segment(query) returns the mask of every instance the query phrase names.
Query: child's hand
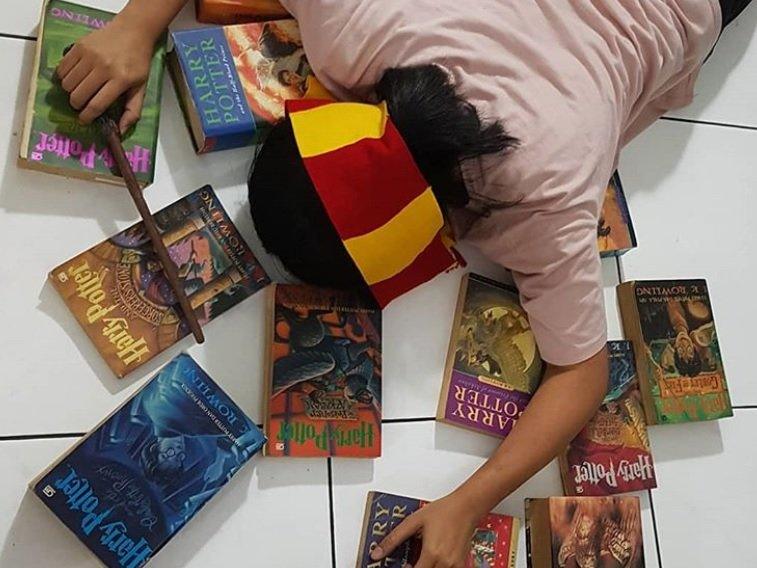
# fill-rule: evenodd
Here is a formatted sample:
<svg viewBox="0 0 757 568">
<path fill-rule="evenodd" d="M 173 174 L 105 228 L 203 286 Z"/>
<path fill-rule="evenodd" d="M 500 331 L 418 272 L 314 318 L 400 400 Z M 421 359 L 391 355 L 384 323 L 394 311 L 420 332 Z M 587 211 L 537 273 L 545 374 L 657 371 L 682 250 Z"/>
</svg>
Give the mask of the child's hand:
<svg viewBox="0 0 757 568">
<path fill-rule="evenodd" d="M 479 519 L 478 514 L 472 511 L 469 503 L 455 493 L 449 496 L 429 504 L 407 518 L 390 533 L 371 554 L 372 560 L 380 560 L 388 556 L 403 542 L 416 535 L 422 536 L 422 550 L 420 558 L 413 568 L 465 568 L 471 550 L 471 539 Z"/>
<path fill-rule="evenodd" d="M 80 121 L 87 125 L 108 109 L 123 93 L 127 93 L 124 112 L 118 124 L 122 134 L 140 118 L 154 46 L 155 37 L 125 17 L 117 16 L 105 27 L 95 31 L 79 40 L 64 57 L 57 68 L 57 74 L 64 89 L 70 93 L 70 104 L 80 112 Z"/>
</svg>

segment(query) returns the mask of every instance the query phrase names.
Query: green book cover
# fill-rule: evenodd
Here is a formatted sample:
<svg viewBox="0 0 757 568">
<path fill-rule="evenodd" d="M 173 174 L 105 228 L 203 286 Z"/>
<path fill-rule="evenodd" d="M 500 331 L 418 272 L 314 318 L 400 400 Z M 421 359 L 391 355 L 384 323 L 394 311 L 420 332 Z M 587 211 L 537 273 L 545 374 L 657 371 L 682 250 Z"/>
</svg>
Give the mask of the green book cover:
<svg viewBox="0 0 757 568">
<path fill-rule="evenodd" d="M 102 28 L 114 17 L 113 13 L 59 0 L 48 0 L 44 5 L 40 25 L 38 42 L 30 90 L 19 161 L 21 167 L 45 171 L 65 176 L 96 180 L 123 185 L 122 179 L 114 174 L 114 160 L 97 126 L 79 124 L 77 111 L 70 107 L 68 93 L 63 90 L 55 74 L 65 48 L 92 31 Z M 143 187 L 153 182 L 165 53 L 165 38 L 158 43 L 152 63 L 141 120 L 124 137 L 124 146 L 137 178 Z"/>
</svg>

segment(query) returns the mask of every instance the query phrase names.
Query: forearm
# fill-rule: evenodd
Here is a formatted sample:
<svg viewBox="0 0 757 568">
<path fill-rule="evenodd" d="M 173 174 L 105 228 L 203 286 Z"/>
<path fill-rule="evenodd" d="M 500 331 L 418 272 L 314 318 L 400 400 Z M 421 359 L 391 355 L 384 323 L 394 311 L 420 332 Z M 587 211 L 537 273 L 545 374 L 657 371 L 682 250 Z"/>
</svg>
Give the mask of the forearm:
<svg viewBox="0 0 757 568">
<path fill-rule="evenodd" d="M 181 10 L 188 0 L 130 0 L 127 4 L 117 16 L 117 20 L 128 21 L 128 25 L 138 26 L 147 34 L 154 39 L 158 38 Z"/>
<path fill-rule="evenodd" d="M 487 462 L 457 490 L 482 515 L 494 508 L 497 504 L 545 466 L 561 452 L 595 413 L 606 393 L 608 376 L 608 363 L 606 349 L 583 363 L 570 367 L 549 367 L 544 380 L 511 432 Z"/>
</svg>

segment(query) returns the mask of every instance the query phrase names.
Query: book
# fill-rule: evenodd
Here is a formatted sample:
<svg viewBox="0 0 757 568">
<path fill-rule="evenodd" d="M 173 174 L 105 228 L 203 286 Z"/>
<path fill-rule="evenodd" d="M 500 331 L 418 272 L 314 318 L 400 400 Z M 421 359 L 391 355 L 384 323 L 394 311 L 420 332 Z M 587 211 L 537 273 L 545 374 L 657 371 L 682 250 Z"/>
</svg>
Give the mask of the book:
<svg viewBox="0 0 757 568">
<path fill-rule="evenodd" d="M 199 22 L 214 24 L 233 24 L 274 19 L 286 18 L 290 15 L 283 6 L 276 0 L 195 0 L 196 18 Z"/>
<path fill-rule="evenodd" d="M 560 568 L 568 566 L 580 568 L 608 567 L 627 568 L 644 568 L 645 564 L 639 498 L 632 496 L 614 496 L 610 497 L 554 497 L 535 499 L 525 499 L 527 563 L 529 568 Z"/>
<path fill-rule="evenodd" d="M 284 118 L 284 101 L 303 97 L 307 88 L 307 79 L 311 71 L 304 52 L 298 26 L 293 19 L 260 23 L 252 23 L 221 27 L 211 27 L 173 32 L 172 36 L 174 47 L 169 54 L 169 66 L 183 111 L 198 153 L 248 146 L 257 143 L 271 126 Z"/>
<path fill-rule="evenodd" d="M 51 270 L 50 280 L 108 365 L 118 377 L 122 377 L 189 334 L 189 327 L 153 249 L 141 221 Z M 268 284 L 269 278 L 238 231 L 210 186 L 205 186 L 153 215 L 200 324 L 206 324 Z"/>
<path fill-rule="evenodd" d="M 625 334 L 634 344 L 636 363 L 646 417 L 648 424 L 673 423 L 718 419 L 733 416 L 731 402 L 707 284 L 705 280 L 628 281 L 617 287 L 620 310 Z"/>
<path fill-rule="evenodd" d="M 609 375 L 608 392 L 597 413 L 582 430 L 559 457 L 563 486 L 566 495 L 603 496 L 655 488 L 657 483 L 635 366 L 633 347 L 630 341 L 609 341 L 608 345 L 609 359 Z"/>
<path fill-rule="evenodd" d="M 635 232 L 620 177 L 616 171 L 607 186 L 602 210 L 597 230 L 598 244 L 601 257 L 610 257 L 621 256 L 633 248 L 637 247 L 637 241 Z"/>
<path fill-rule="evenodd" d="M 421 542 L 419 537 L 408 540 L 397 548 L 390 556 L 379 562 L 371 560 L 370 554 L 383 539 L 406 518 L 427 504 L 427 501 L 379 492 L 369 492 L 366 505 L 356 568 L 402 568 L 408 565 L 415 565 L 421 552 Z M 470 554 L 465 565 L 466 568 L 515 568 L 519 524 L 518 519 L 504 515 L 490 513 L 479 524 L 472 537 Z"/>
<path fill-rule="evenodd" d="M 268 456 L 317 457 L 333 456 L 369 458 L 381 456 L 381 403 L 382 369 L 381 312 L 371 303 L 349 292 L 293 285 L 277 285 L 270 291 L 269 336 L 269 362 L 267 366 L 265 428 L 269 440 L 263 452 Z"/>
<path fill-rule="evenodd" d="M 70 106 L 69 95 L 62 87 L 55 73 L 67 47 L 94 30 L 101 29 L 114 17 L 113 13 L 59 0 L 47 0 L 43 5 L 30 86 L 18 162 L 19 167 L 71 177 L 98 181 L 118 185 L 125 185 L 122 177 L 117 175 L 115 162 L 98 124 L 83 125 L 78 122 L 78 111 Z M 165 36 L 157 44 L 151 65 L 141 119 L 123 138 L 123 145 L 137 179 L 142 187 L 151 184 L 154 178 L 165 53 Z"/>
<path fill-rule="evenodd" d="M 212 499 L 261 447 L 265 440 L 263 434 L 216 383 L 187 354 L 181 354 L 165 366 L 135 394 L 78 442 L 30 484 L 30 489 L 105 566 L 116 568 L 138 568 L 148 561 Z"/>
<path fill-rule="evenodd" d="M 445 372 L 437 413 L 438 421 L 501 437 L 507 436 L 527 405 L 540 382 L 544 367 L 526 313 L 520 305 L 516 289 L 475 274 L 467 274 L 462 281 L 452 331 Z"/>
</svg>

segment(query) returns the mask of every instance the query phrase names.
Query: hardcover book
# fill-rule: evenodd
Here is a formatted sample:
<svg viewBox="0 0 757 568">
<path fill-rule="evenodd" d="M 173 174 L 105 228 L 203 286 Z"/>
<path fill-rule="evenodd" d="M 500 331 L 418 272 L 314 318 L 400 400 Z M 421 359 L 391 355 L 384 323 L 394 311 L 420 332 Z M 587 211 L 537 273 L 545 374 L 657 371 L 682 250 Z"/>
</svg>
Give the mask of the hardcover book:
<svg viewBox="0 0 757 568">
<path fill-rule="evenodd" d="M 553 497 L 537 499 L 525 499 L 527 562 L 529 568 L 561 568 L 565 567 L 588 568 L 602 567 L 641 568 L 645 567 L 641 521 L 641 511 L 638 497 L 627 496 L 615 497 Z"/>
<path fill-rule="evenodd" d="M 444 379 L 437 414 L 437 420 L 499 437 L 507 436 L 530 400 L 542 377 L 543 366 L 533 334 L 525 312 L 520 305 L 515 289 L 474 274 L 467 274 L 462 281 L 449 349 Z"/>
<path fill-rule="evenodd" d="M 637 368 L 646 417 L 649 424 L 674 423 L 717 419 L 733 415 L 707 283 L 703 280 L 629 281 L 618 286 L 618 297 L 625 335 L 634 343 Z"/>
<path fill-rule="evenodd" d="M 256 23 L 178 31 L 172 34 L 174 48 L 169 55 L 169 66 L 196 149 L 200 153 L 252 145 L 258 142 L 271 125 L 283 118 L 285 100 L 304 97 L 310 69 L 303 49 L 298 26 L 293 19 Z"/>
<path fill-rule="evenodd" d="M 638 245 L 628 206 L 618 172 L 615 172 L 606 189 L 604 202 L 597 231 L 600 256 L 605 257 L 620 256 Z"/>
<path fill-rule="evenodd" d="M 50 277 L 55 287 L 109 366 L 118 377 L 122 377 L 189 334 L 190 330 L 141 221 L 52 270 Z M 268 284 L 268 277 L 239 233 L 210 186 L 205 186 L 156 213 L 154 217 L 200 324 L 204 325 Z"/>
<path fill-rule="evenodd" d="M 151 559 L 240 469 L 261 447 L 265 439 L 257 427 L 222 390 L 188 355 L 181 354 L 168 364 L 140 390 L 74 446 L 30 484 L 31 491 L 107 566 L 114 568 L 138 568 Z"/>
<path fill-rule="evenodd" d="M 94 30 L 101 29 L 114 17 L 112 13 L 59 0 L 49 0 L 44 3 L 37 42 L 18 163 L 20 167 L 52 173 L 64 176 L 124 185 L 123 178 L 116 174 L 115 161 L 97 124 L 83 125 L 78 122 L 78 112 L 69 105 L 69 95 L 62 87 L 55 73 L 67 47 Z M 165 38 L 158 43 L 153 57 L 141 119 L 123 138 L 124 148 L 138 181 L 142 187 L 152 183 L 154 177 L 165 52 Z"/>
<path fill-rule="evenodd" d="M 421 552 L 420 538 L 414 538 L 400 545 L 391 556 L 379 562 L 371 560 L 370 554 L 383 539 L 407 517 L 427 504 L 427 501 L 378 492 L 369 492 L 365 512 L 356 568 L 402 568 L 409 565 L 415 565 Z M 477 527 L 472 538 L 470 554 L 465 565 L 466 568 L 514 568 L 516 560 L 518 532 L 518 520 L 508 516 L 490 513 Z"/>
<path fill-rule="evenodd" d="M 657 484 L 642 403 L 635 370 L 634 354 L 631 341 L 609 341 L 608 345 L 609 357 L 609 380 L 608 393 L 597 413 L 559 457 L 563 485 L 566 495 L 603 496 L 655 488 Z"/>
<path fill-rule="evenodd" d="M 269 440 L 264 450 L 268 456 L 321 457 L 329 456 L 371 458 L 381 456 L 381 312 L 355 295 L 347 292 L 292 285 L 277 285 L 271 290 L 272 306 L 269 318 L 269 364 L 267 368 L 266 430 Z"/>
<path fill-rule="evenodd" d="M 290 13 L 276 0 L 195 0 L 196 18 L 199 22 L 215 24 L 236 24 L 255 21 L 261 21 L 288 17 Z"/>
</svg>

